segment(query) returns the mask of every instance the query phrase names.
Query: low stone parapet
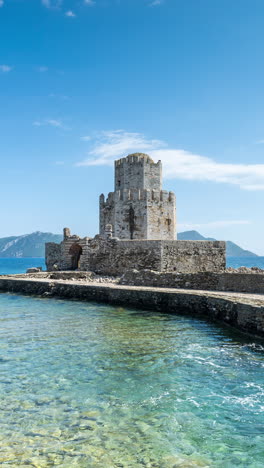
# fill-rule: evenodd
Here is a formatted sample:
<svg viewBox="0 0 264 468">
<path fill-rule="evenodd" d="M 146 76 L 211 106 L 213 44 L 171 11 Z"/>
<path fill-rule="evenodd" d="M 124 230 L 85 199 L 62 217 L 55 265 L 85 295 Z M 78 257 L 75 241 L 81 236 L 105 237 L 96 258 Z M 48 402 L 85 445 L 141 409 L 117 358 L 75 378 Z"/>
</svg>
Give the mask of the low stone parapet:
<svg viewBox="0 0 264 468">
<path fill-rule="evenodd" d="M 161 273 L 150 270 L 143 270 L 139 271 L 135 270 L 128 270 L 120 279 L 119 284 L 124 285 L 144 286 L 153 287 L 184 289 L 190 289 L 216 291 L 228 291 L 264 294 L 264 273 L 251 273 L 230 272 L 218 273 L 209 272 L 191 273 L 171 273 L 167 272 Z"/>
</svg>

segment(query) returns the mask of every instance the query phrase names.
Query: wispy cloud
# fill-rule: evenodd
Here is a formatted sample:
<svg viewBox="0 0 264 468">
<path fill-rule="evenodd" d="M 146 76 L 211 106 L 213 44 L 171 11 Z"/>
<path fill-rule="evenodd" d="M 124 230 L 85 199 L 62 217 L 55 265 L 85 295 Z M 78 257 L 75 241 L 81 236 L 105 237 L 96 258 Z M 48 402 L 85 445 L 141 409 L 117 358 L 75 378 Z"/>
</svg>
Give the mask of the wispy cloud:
<svg viewBox="0 0 264 468">
<path fill-rule="evenodd" d="M 216 221 L 213 221 L 205 223 L 193 224 L 195 223 L 182 223 L 178 224 L 178 228 L 180 229 L 189 230 L 204 228 L 204 229 L 225 228 L 230 226 L 239 225 L 250 225 L 252 221 L 246 220 L 220 220 Z"/>
<path fill-rule="evenodd" d="M 0 72 L 5 73 L 6 73 L 10 72 L 13 68 L 13 67 L 6 65 L 2 64 L 4 65 L 0 65 Z"/>
<path fill-rule="evenodd" d="M 38 71 L 40 73 L 44 73 L 48 71 L 48 67 L 46 66 L 38 66 L 40 67 L 36 67 L 36 71 Z"/>
<path fill-rule="evenodd" d="M 164 145 L 160 140 L 148 140 L 142 135 L 138 133 L 129 133 L 122 130 L 118 130 L 114 131 L 108 131 L 100 132 L 97 136 L 93 147 L 89 153 L 89 158 L 76 164 L 79 166 L 104 165 L 112 165 L 114 159 L 121 157 L 132 151 L 137 151 L 137 149 L 141 147 L 141 151 L 151 151 Z"/>
<path fill-rule="evenodd" d="M 108 165 L 112 165 L 114 160 L 133 152 L 149 152 L 153 159 L 162 161 L 163 165 L 164 177 L 168 179 L 180 179 L 194 181 L 224 183 L 235 185 L 245 190 L 264 190 L 264 164 L 242 164 L 222 163 L 210 158 L 187 151 L 183 149 L 173 148 L 169 148 L 167 144 L 161 140 L 147 139 L 143 134 L 126 132 L 122 130 L 108 131 L 99 133 L 95 140 L 90 142 L 91 146 L 86 159 L 77 163 L 77 166 Z"/>
<path fill-rule="evenodd" d="M 162 4 L 163 2 L 163 0 L 154 0 L 148 5 L 151 6 L 157 6 Z"/>
<path fill-rule="evenodd" d="M 65 127 L 61 120 L 55 119 L 47 119 L 39 121 L 35 121 L 34 120 L 33 125 L 38 127 L 45 126 L 51 126 L 56 128 L 67 129 L 67 127 Z"/>
<path fill-rule="evenodd" d="M 48 97 L 56 99 L 67 100 L 69 99 L 69 96 L 61 94 L 51 93 L 48 96 Z"/>
<path fill-rule="evenodd" d="M 95 1 L 91 0 L 84 0 L 84 4 L 90 6 L 91 6 L 95 5 Z"/>
<path fill-rule="evenodd" d="M 73 18 L 77 17 L 76 16 L 76 14 L 72 11 L 70 10 L 66 12 L 65 15 L 65 16 Z"/>
<path fill-rule="evenodd" d="M 92 139 L 92 137 L 90 136 L 82 136 L 81 139 L 83 141 L 91 141 Z"/>
<path fill-rule="evenodd" d="M 49 9 L 56 9 L 60 7 L 62 3 L 62 0 L 41 0 L 42 5 Z"/>
<path fill-rule="evenodd" d="M 4 6 L 4 1 L 2 0 L 0 0 L 0 8 Z"/>
</svg>

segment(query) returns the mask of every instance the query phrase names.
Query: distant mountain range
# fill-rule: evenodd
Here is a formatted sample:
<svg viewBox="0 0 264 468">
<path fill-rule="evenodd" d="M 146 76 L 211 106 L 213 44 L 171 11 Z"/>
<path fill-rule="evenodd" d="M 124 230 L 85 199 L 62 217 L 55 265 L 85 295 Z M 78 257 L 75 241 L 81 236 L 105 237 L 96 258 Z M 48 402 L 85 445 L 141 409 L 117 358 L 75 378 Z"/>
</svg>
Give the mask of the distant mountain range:
<svg viewBox="0 0 264 468">
<path fill-rule="evenodd" d="M 3 238 L 0 238 L 0 257 L 10 258 L 13 257 L 19 258 L 26 257 L 44 257 L 45 243 L 48 242 L 62 242 L 62 235 L 49 233 L 35 232 L 33 233 L 20 236 L 15 236 Z"/>
<path fill-rule="evenodd" d="M 250 251 L 246 250 L 243 249 L 236 244 L 230 241 L 226 241 L 227 252 L 227 256 L 230 257 L 257 257 L 258 255 Z M 190 231 L 186 231 L 178 234 L 177 238 L 179 239 L 177 240 L 210 240 L 214 241 L 217 239 L 211 238 L 207 238 L 203 236 L 198 232 L 194 230 Z"/>
<path fill-rule="evenodd" d="M 13 257 L 19 258 L 26 257 L 44 257 L 45 243 L 48 242 L 54 242 L 58 243 L 62 241 L 62 235 L 49 233 L 36 232 L 20 236 L 15 236 L 3 238 L 0 238 L 0 257 L 8 258 Z M 231 241 L 227 241 L 227 256 L 242 257 L 256 257 L 257 255 L 249 251 L 243 249 Z M 217 240 L 212 238 L 206 238 L 196 231 L 187 231 L 178 234 L 178 240 Z"/>
</svg>

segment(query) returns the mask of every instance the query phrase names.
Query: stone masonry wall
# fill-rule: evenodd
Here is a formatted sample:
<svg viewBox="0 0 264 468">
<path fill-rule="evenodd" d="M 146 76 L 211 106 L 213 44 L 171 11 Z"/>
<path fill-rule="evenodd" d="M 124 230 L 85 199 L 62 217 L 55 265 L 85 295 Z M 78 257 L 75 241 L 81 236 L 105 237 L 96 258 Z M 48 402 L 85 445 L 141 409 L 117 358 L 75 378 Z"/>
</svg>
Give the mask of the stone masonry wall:
<svg viewBox="0 0 264 468">
<path fill-rule="evenodd" d="M 200 272 L 206 271 L 217 272 L 224 271 L 226 266 L 226 243 L 221 241 L 161 241 L 162 248 L 161 259 L 162 257 L 161 271 L 176 271 L 181 273 Z"/>
<path fill-rule="evenodd" d="M 160 191 L 152 191 L 149 195 L 150 200 L 147 205 L 147 239 L 161 239 L 176 240 L 176 200 L 174 192 Z"/>
<path fill-rule="evenodd" d="M 115 191 L 133 188 L 138 189 L 161 190 L 162 169 L 161 162 L 154 163 L 154 162 L 148 155 L 140 153 L 135 153 L 123 158 L 115 161 Z"/>
<path fill-rule="evenodd" d="M 161 239 L 176 240 L 176 204 L 174 192 L 161 191 L 162 183 L 162 169 L 161 162 L 155 163 L 148 155 L 136 153 L 119 160 L 115 162 L 115 191 L 109 193 L 106 200 L 103 194 L 100 197 L 100 216 L 99 229 L 100 235 L 104 235 L 105 226 L 111 223 L 113 230 L 113 236 L 122 239 L 148 239 L 159 240 Z"/>
<path fill-rule="evenodd" d="M 122 274 L 126 271 L 132 269 L 142 270 L 147 269 L 158 271 L 173 271 L 181 273 L 191 273 L 203 271 L 215 271 L 220 272 L 225 270 L 225 242 L 191 241 L 175 241 L 169 242 L 157 240 L 129 240 L 105 239 L 97 236 L 88 242 L 87 253 L 88 251 L 87 268 L 99 274 L 118 275 Z M 188 261 L 183 260 L 185 255 Z M 206 244 L 214 244 L 214 247 Z"/>
<path fill-rule="evenodd" d="M 176 200 L 173 192 L 151 190 L 131 189 L 125 189 L 114 192 L 110 192 L 106 201 L 103 194 L 100 198 L 100 234 L 103 236 L 106 224 L 111 224 L 113 228 L 113 236 L 122 239 L 141 239 L 158 240 L 162 239 L 175 240 L 176 236 Z"/>
<path fill-rule="evenodd" d="M 98 236 L 92 239 L 87 238 L 81 239 L 76 236 L 72 236 L 65 239 L 58 248 L 54 248 L 54 244 L 47 244 L 46 249 L 47 267 L 49 271 L 54 269 L 52 266 L 55 262 L 59 270 L 67 270 L 72 269 L 72 262 L 71 247 L 76 244 L 82 248 L 82 253 L 80 257 L 79 269 L 86 271 L 93 271 L 99 274 L 114 275 L 118 275 L 122 274 L 127 270 L 135 269 L 140 270 L 145 269 L 166 272 L 192 273 L 205 271 L 220 272 L 225 269 L 225 243 L 216 241 L 214 242 L 202 241 L 171 241 L 149 240 L 121 240 L 112 238 L 108 239 Z M 53 255 L 53 250 L 57 253 Z"/>
<path fill-rule="evenodd" d="M 110 275 L 117 276 L 124 273 L 129 268 L 136 268 L 141 269 L 150 268 L 154 270 L 159 271 L 161 267 L 161 263 L 159 241 L 122 241 L 113 239 L 107 240 L 103 239 L 98 236 L 89 242 L 89 265 L 88 269 L 98 274 Z"/>
<path fill-rule="evenodd" d="M 61 244 L 53 243 L 46 243 L 45 246 L 45 256 L 46 266 L 48 271 L 52 271 L 54 269 L 54 265 L 57 265 L 58 269 L 61 269 Z"/>
<path fill-rule="evenodd" d="M 163 288 L 188 289 L 199 290 L 241 292 L 249 293 L 264 294 L 264 274 L 236 273 L 229 273 L 225 272 L 221 273 L 206 272 L 188 273 L 160 273 L 155 271 L 145 270 L 140 271 L 134 270 L 129 270 L 120 279 L 119 284 L 124 285 L 145 286 Z"/>
</svg>

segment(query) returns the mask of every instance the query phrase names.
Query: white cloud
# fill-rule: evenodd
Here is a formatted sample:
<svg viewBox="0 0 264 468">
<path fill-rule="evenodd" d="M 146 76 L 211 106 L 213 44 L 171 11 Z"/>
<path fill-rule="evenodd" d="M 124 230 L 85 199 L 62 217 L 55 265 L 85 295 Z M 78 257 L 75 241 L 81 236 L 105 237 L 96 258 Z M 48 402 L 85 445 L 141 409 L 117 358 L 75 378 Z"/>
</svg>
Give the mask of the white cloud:
<svg viewBox="0 0 264 468">
<path fill-rule="evenodd" d="M 35 126 L 50 126 L 58 128 L 65 128 L 63 124 L 60 120 L 50 119 L 45 119 L 47 120 L 39 121 L 34 121 L 33 124 Z"/>
<path fill-rule="evenodd" d="M 229 226 L 238 225 L 248 225 L 252 223 L 248 220 L 220 220 L 218 221 L 214 221 L 206 223 L 193 224 L 185 223 L 178 224 L 178 228 L 180 229 L 189 230 L 194 230 L 202 228 L 208 229 L 213 228 L 225 228 Z"/>
<path fill-rule="evenodd" d="M 164 177 L 168 179 L 178 179 L 198 181 L 202 182 L 207 181 L 218 183 L 224 183 L 236 185 L 245 190 L 264 190 L 264 164 L 243 164 L 221 163 L 211 158 L 192 153 L 183 149 L 173 148 L 169 148 L 164 141 L 148 139 L 143 135 L 139 133 L 131 133 L 120 130 L 109 131 L 98 134 L 96 139 L 88 154 L 88 158 L 76 164 L 78 166 L 107 165 L 112 165 L 115 159 L 123 157 L 132 152 L 150 152 L 151 157 L 155 160 L 161 160 L 163 164 Z"/>
<path fill-rule="evenodd" d="M 4 65 L 0 65 L 0 72 L 5 73 L 7 73 L 11 71 L 13 67 L 6 65 L 2 64 Z"/>
<path fill-rule="evenodd" d="M 66 12 L 65 15 L 65 16 L 73 18 L 77 16 L 76 15 L 73 11 L 70 10 Z"/>
<path fill-rule="evenodd" d="M 90 6 L 92 6 L 96 3 L 92 0 L 84 0 L 84 4 Z"/>
<path fill-rule="evenodd" d="M 0 8 L 4 6 L 4 1 L 2 0 L 0 0 Z"/>
</svg>

